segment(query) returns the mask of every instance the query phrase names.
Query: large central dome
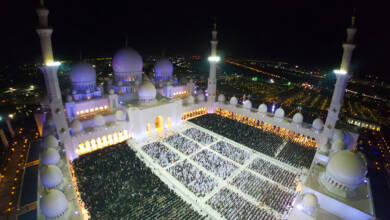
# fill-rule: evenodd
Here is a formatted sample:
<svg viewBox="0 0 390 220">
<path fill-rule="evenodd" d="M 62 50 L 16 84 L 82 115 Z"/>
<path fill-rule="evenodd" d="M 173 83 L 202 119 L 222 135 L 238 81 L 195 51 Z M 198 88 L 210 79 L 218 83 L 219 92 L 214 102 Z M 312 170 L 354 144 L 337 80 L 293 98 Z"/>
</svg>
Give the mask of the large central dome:
<svg viewBox="0 0 390 220">
<path fill-rule="evenodd" d="M 115 76 L 116 81 L 132 82 L 133 81 L 140 80 L 142 76 L 143 64 L 142 58 L 140 54 L 135 50 L 130 48 L 126 48 L 118 51 L 113 58 L 112 63 L 113 69 Z"/>
</svg>

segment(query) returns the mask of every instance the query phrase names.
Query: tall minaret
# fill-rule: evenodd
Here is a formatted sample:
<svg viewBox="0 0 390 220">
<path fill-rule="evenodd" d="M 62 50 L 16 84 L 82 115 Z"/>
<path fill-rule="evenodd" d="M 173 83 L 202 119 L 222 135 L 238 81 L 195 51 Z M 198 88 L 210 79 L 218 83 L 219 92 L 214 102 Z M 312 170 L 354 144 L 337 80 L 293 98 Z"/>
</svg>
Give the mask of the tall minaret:
<svg viewBox="0 0 390 220">
<path fill-rule="evenodd" d="M 211 102 L 215 102 L 216 94 L 216 81 L 217 83 L 216 76 L 216 66 L 217 62 L 221 59 L 217 56 L 217 43 L 218 45 L 217 37 L 216 20 L 214 23 L 214 27 L 212 31 L 211 50 L 211 55 L 208 59 L 210 63 L 210 69 L 208 83 L 208 90 L 207 88 L 208 96 L 208 101 Z"/>
<path fill-rule="evenodd" d="M 352 15 L 352 21 L 351 25 L 347 30 L 347 38 L 343 45 L 343 53 L 341 65 L 339 70 L 335 70 L 336 78 L 337 78 L 333 93 L 324 128 L 320 141 L 319 145 L 322 146 L 326 144 L 333 133 L 336 123 L 339 118 L 338 116 L 340 111 L 343 100 L 345 89 L 347 84 L 347 80 L 351 79 L 351 74 L 349 74 L 349 68 L 353 50 L 354 50 L 355 46 L 353 42 L 357 30 L 355 24 L 356 17 Z"/>
<path fill-rule="evenodd" d="M 45 84 L 47 93 L 49 100 L 49 104 L 51 111 L 52 117 L 56 126 L 57 133 L 59 136 L 62 144 L 63 144 L 66 151 L 69 159 L 74 159 L 74 151 L 71 149 L 72 145 L 70 144 L 71 140 L 69 129 L 65 114 L 57 75 L 57 71 L 60 63 L 54 61 L 51 40 L 51 35 L 53 30 L 48 24 L 48 17 L 49 11 L 44 7 L 43 0 L 40 0 L 40 6 L 36 11 L 38 15 L 39 20 L 39 24 L 37 29 L 38 36 L 39 35 L 44 65 L 40 67 L 44 75 Z"/>
</svg>

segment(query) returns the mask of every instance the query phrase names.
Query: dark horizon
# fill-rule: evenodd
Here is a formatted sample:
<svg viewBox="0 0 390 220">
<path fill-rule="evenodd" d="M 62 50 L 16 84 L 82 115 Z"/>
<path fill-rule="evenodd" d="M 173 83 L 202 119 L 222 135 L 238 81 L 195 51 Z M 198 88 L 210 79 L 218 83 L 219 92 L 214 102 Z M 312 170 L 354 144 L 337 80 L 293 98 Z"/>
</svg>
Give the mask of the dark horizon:
<svg viewBox="0 0 390 220">
<path fill-rule="evenodd" d="M 352 71 L 357 75 L 372 74 L 387 78 L 385 57 L 386 41 L 388 34 L 384 29 L 386 25 L 386 16 L 385 7 L 381 8 L 375 5 L 352 4 L 336 1 L 323 5 L 319 3 L 285 3 L 274 4 L 270 3 L 254 4 L 231 5 L 214 3 L 196 4 L 148 3 L 120 1 L 111 3 L 87 0 L 81 1 L 72 0 L 68 1 L 44 1 L 50 11 L 49 23 L 54 29 L 52 38 L 54 54 L 57 59 L 66 59 L 75 60 L 79 59 L 81 50 L 83 58 L 96 57 L 112 57 L 117 50 L 124 47 L 126 36 L 128 36 L 128 45 L 139 51 L 140 55 L 159 54 L 208 55 L 210 48 L 211 29 L 214 17 L 217 17 L 218 35 L 218 50 L 221 57 L 243 57 L 283 61 L 306 66 L 332 69 L 339 65 L 342 53 L 341 45 L 346 36 L 345 29 L 350 25 L 353 8 L 357 8 L 357 22 L 356 47 L 352 60 Z M 6 10 L 2 26 L 5 31 L 1 36 L 4 45 L 1 60 L 2 65 L 37 62 L 41 60 L 39 40 L 35 30 L 38 21 L 35 11 L 39 1 L 31 1 L 24 4 L 5 3 Z"/>
</svg>

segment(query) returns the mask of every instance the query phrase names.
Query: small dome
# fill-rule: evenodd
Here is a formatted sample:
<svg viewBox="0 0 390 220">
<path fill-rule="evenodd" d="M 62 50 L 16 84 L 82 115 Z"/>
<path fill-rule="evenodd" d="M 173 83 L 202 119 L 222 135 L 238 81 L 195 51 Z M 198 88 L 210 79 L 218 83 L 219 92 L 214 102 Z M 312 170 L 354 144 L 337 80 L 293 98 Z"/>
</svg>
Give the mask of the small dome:
<svg viewBox="0 0 390 220">
<path fill-rule="evenodd" d="M 331 150 L 334 152 L 345 149 L 345 144 L 343 140 L 341 139 L 337 139 L 339 140 L 334 141 L 331 146 Z"/>
<path fill-rule="evenodd" d="M 61 191 L 54 189 L 52 190 L 51 190 L 40 199 L 40 207 L 41 211 L 46 217 L 50 218 L 54 218 L 60 216 L 66 211 L 68 204 L 68 202 L 65 196 Z"/>
<path fill-rule="evenodd" d="M 220 94 L 218 97 L 218 102 L 225 102 L 226 98 L 225 98 L 224 94 Z"/>
<path fill-rule="evenodd" d="M 238 101 L 236 97 L 234 95 L 232 98 L 231 96 L 230 103 L 232 105 L 237 105 Z"/>
<path fill-rule="evenodd" d="M 118 51 L 114 56 L 112 60 L 113 71 L 114 71 L 116 81 L 135 81 L 135 77 L 139 78 L 142 76 L 143 64 L 142 58 L 140 54 L 135 50 L 130 48 L 126 48 Z"/>
<path fill-rule="evenodd" d="M 155 76 L 156 80 L 167 79 L 171 78 L 173 74 L 173 64 L 167 59 L 162 59 L 158 61 L 154 67 L 155 72 Z"/>
<path fill-rule="evenodd" d="M 303 115 L 299 112 L 295 114 L 294 113 L 293 119 L 292 119 L 294 123 L 298 124 L 302 124 L 303 122 Z"/>
<path fill-rule="evenodd" d="M 333 156 L 331 158 L 326 168 L 326 172 L 329 177 L 338 182 L 354 188 L 360 184 L 364 179 L 366 175 L 367 171 L 366 164 L 361 154 L 353 151 L 347 150 L 340 150 Z"/>
<path fill-rule="evenodd" d="M 74 121 L 73 119 L 71 123 L 71 127 L 73 131 L 73 132 L 77 133 L 81 132 L 83 128 L 82 124 L 78 119 L 74 119 Z"/>
<path fill-rule="evenodd" d="M 314 120 L 312 124 L 312 127 L 317 130 L 318 130 L 318 131 L 323 129 L 324 124 L 322 120 L 323 119 L 318 118 Z"/>
<path fill-rule="evenodd" d="M 88 63 L 77 63 L 72 69 L 70 73 L 70 77 L 72 84 L 73 89 L 76 90 L 84 90 L 94 88 L 96 87 L 96 72 L 92 65 Z"/>
<path fill-rule="evenodd" d="M 43 151 L 41 160 L 42 164 L 47 165 L 57 165 L 60 160 L 60 156 L 59 151 L 51 147 L 48 148 L 47 148 Z"/>
<path fill-rule="evenodd" d="M 116 120 L 121 121 L 122 121 L 126 120 L 126 116 L 125 112 L 121 110 L 117 110 L 115 113 L 115 116 Z"/>
<path fill-rule="evenodd" d="M 247 100 L 243 103 L 243 107 L 246 109 L 250 109 L 249 110 L 252 108 L 252 104 L 250 100 L 249 99 Z"/>
<path fill-rule="evenodd" d="M 205 94 L 204 96 L 203 92 L 199 92 L 197 96 L 197 101 L 200 102 L 204 102 L 205 100 Z"/>
<path fill-rule="evenodd" d="M 44 138 L 45 148 L 47 148 L 51 147 L 56 148 L 59 146 L 57 138 L 55 136 L 50 134 L 51 135 L 48 135 Z"/>
<path fill-rule="evenodd" d="M 259 113 L 267 113 L 268 109 L 267 111 L 267 105 L 263 103 L 259 105 L 258 110 Z"/>
<path fill-rule="evenodd" d="M 154 85 L 150 82 L 146 80 L 144 80 L 140 86 L 138 92 L 139 100 L 144 101 L 150 101 L 156 98 L 157 91 Z"/>
<path fill-rule="evenodd" d="M 57 166 L 53 165 L 47 165 L 42 168 L 40 172 L 40 179 L 42 183 L 45 187 L 50 189 L 55 187 L 61 183 L 62 181 L 63 175 L 61 171 Z"/>
<path fill-rule="evenodd" d="M 341 140 L 339 139 L 344 140 L 344 131 L 340 129 L 334 129 L 332 139 L 334 141 L 339 140 Z"/>
<path fill-rule="evenodd" d="M 97 114 L 96 116 L 95 114 L 94 121 L 95 126 L 104 126 L 106 122 L 104 116 L 100 115 L 102 114 Z"/>
<path fill-rule="evenodd" d="M 275 113 L 275 117 L 280 118 L 284 118 L 285 113 L 283 109 L 281 108 L 277 108 L 279 109 L 276 109 Z"/>
<path fill-rule="evenodd" d="M 316 196 L 314 195 L 316 194 L 310 193 L 306 193 L 308 194 L 304 194 L 302 201 L 302 203 L 305 209 L 311 210 L 315 210 L 313 209 L 317 208 L 318 204 L 318 200 Z"/>
</svg>

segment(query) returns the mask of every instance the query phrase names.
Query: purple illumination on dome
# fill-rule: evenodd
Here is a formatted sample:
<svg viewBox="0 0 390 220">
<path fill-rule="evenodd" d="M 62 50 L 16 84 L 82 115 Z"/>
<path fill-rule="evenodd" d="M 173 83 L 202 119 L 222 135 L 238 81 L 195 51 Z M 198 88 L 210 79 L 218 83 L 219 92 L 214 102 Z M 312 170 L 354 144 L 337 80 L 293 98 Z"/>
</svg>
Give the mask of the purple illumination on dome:
<svg viewBox="0 0 390 220">
<path fill-rule="evenodd" d="M 126 48 L 118 51 L 113 58 L 112 61 L 113 70 L 115 74 L 115 77 L 117 81 L 131 81 L 140 80 L 142 76 L 143 64 L 142 58 L 140 54 L 135 50 L 130 48 Z"/>
<path fill-rule="evenodd" d="M 80 63 L 75 65 L 70 73 L 70 78 L 72 82 L 73 89 L 78 90 L 92 89 L 96 87 L 96 72 L 92 65 L 88 63 Z"/>
<path fill-rule="evenodd" d="M 173 64 L 167 59 L 160 59 L 156 64 L 154 68 L 156 77 L 156 80 L 165 80 L 171 78 L 173 74 Z"/>
</svg>

